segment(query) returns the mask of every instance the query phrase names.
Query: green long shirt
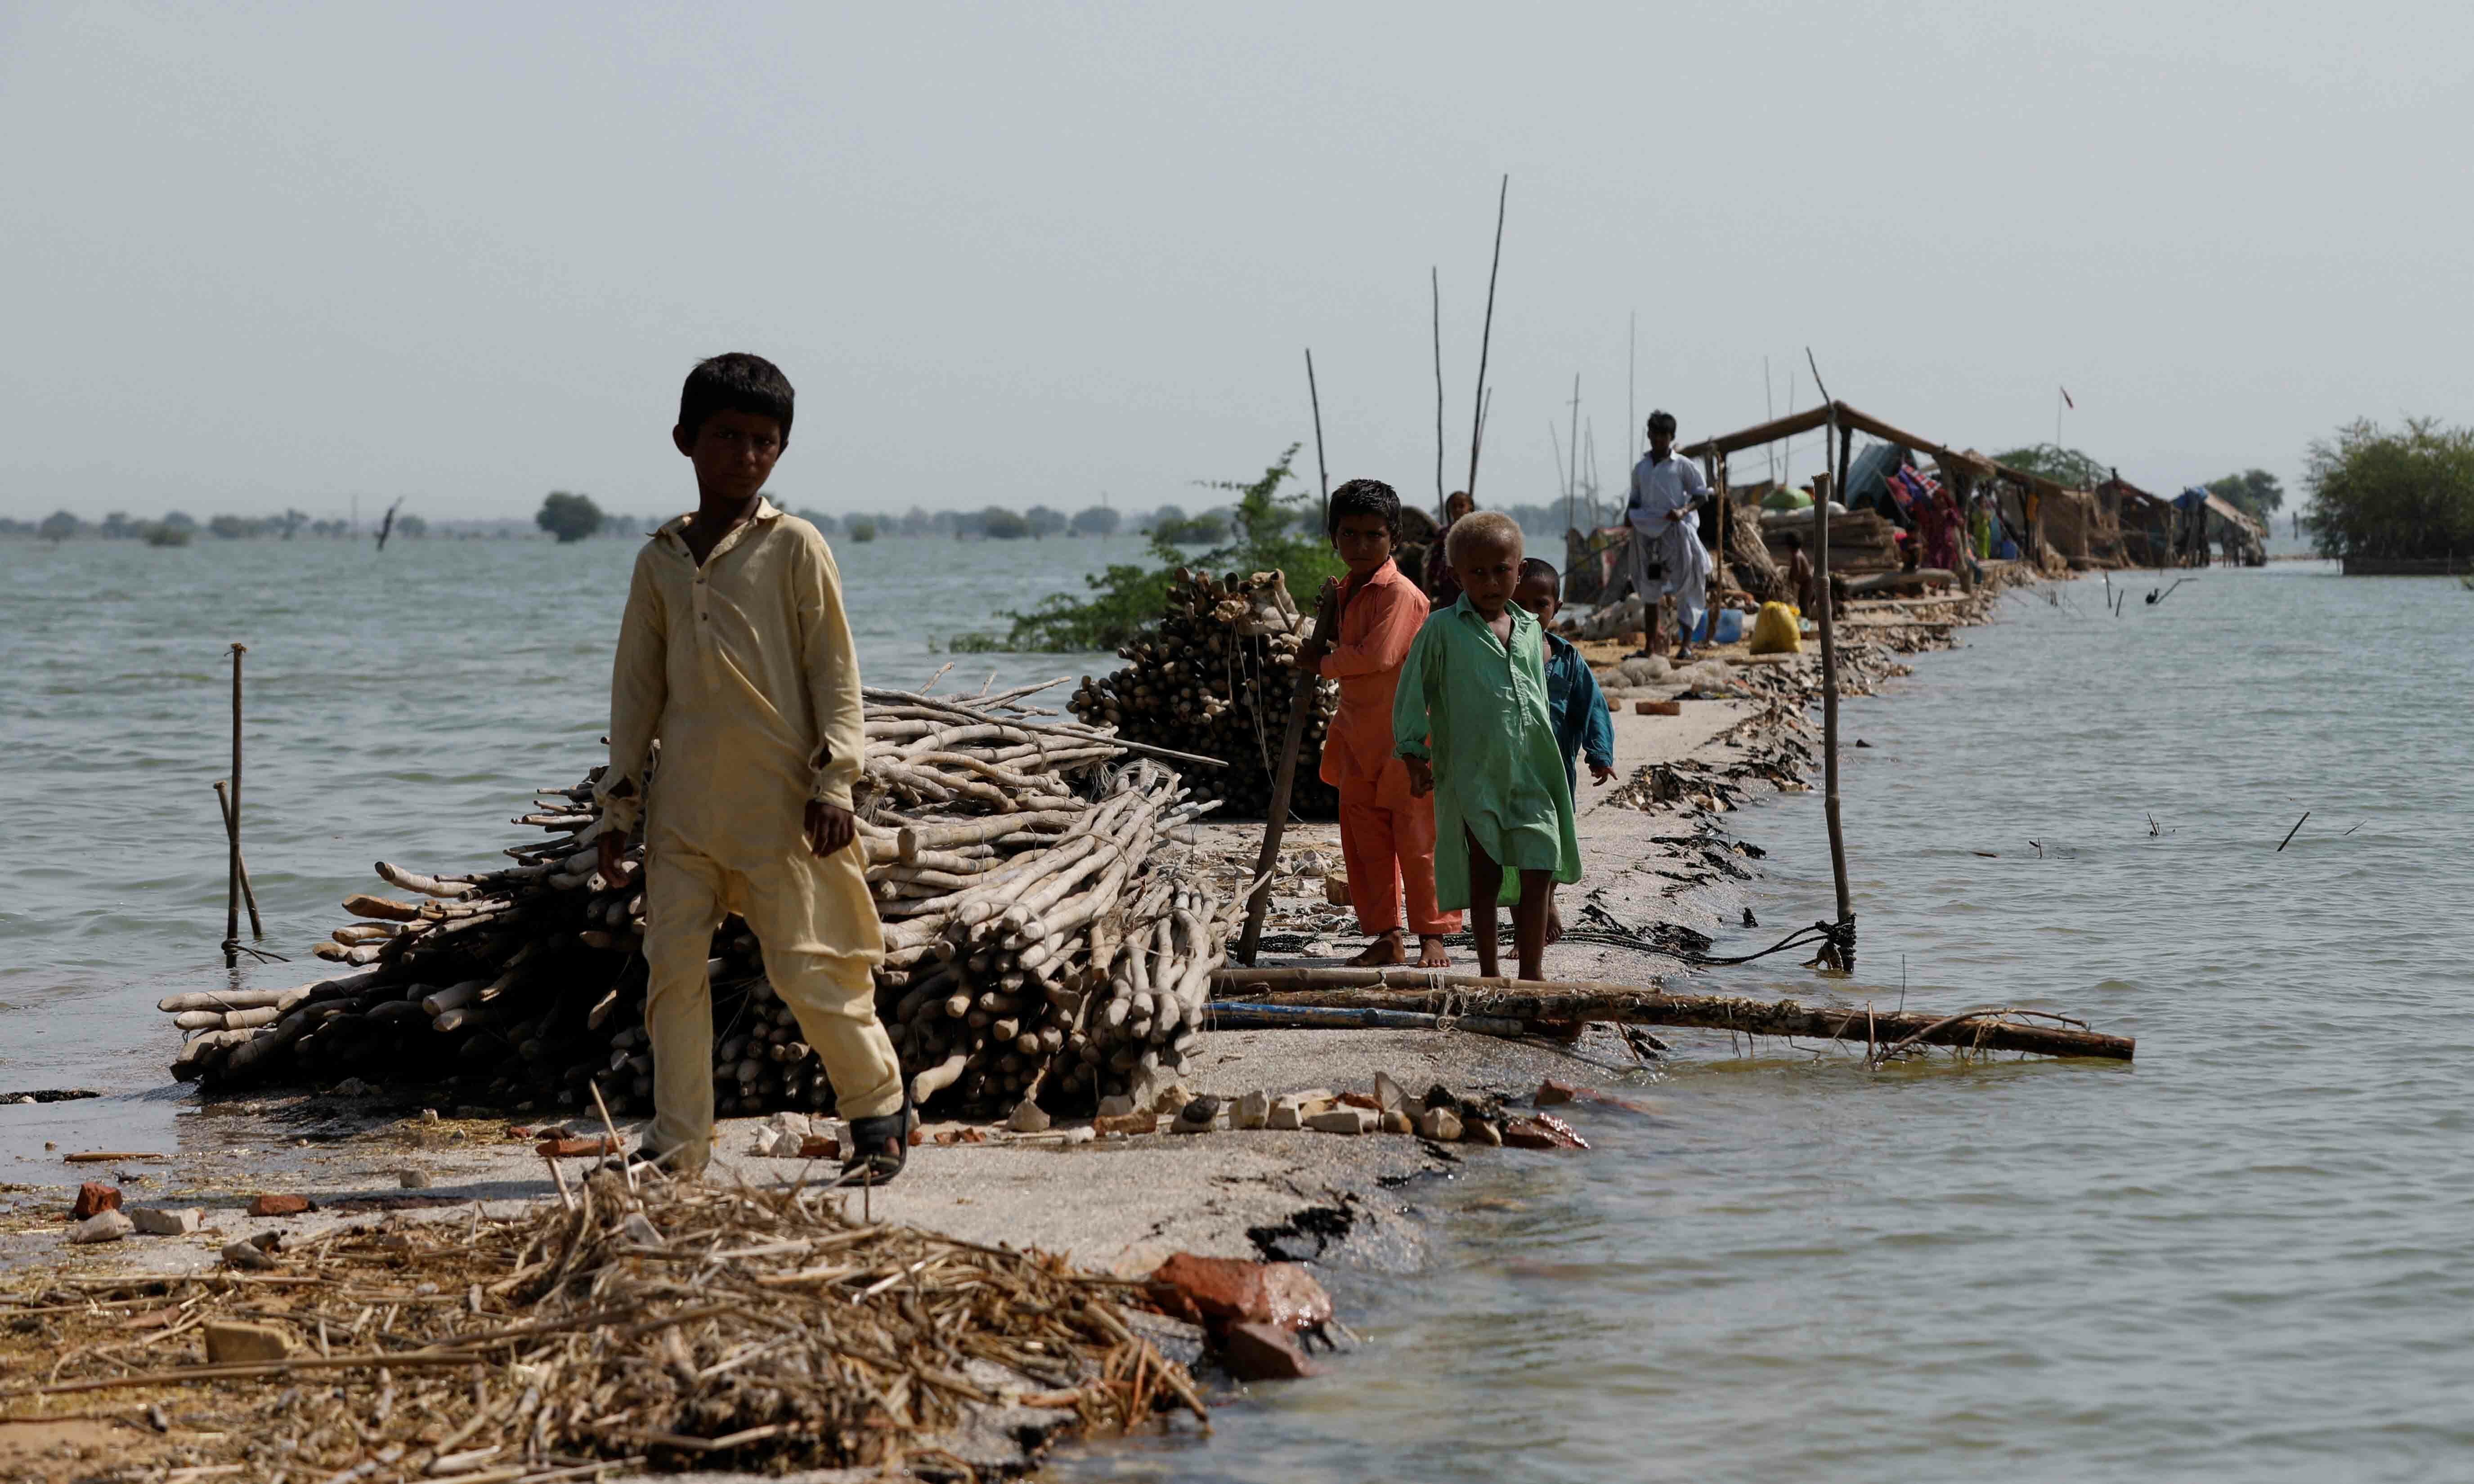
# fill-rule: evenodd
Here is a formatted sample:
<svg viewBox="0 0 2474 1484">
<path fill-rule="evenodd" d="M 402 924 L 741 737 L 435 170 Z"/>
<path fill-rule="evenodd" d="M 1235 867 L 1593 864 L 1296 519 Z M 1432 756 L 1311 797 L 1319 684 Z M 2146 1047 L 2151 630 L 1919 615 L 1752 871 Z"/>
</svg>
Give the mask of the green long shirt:
<svg viewBox="0 0 2474 1484">
<path fill-rule="evenodd" d="M 1581 872 L 1570 790 L 1551 722 L 1544 674 L 1542 628 L 1530 613 L 1514 607 L 1511 644 L 1502 644 L 1465 595 L 1457 603 L 1431 615 L 1420 629 L 1405 659 L 1394 707 L 1395 751 L 1402 757 L 1430 757 L 1435 780 L 1436 847 L 1435 871 L 1439 905 L 1447 910 L 1471 905 L 1467 841 L 1471 839 L 1504 869 L 1500 904 L 1517 903 L 1519 870 L 1548 870 L 1562 882 L 1578 881 Z"/>
</svg>

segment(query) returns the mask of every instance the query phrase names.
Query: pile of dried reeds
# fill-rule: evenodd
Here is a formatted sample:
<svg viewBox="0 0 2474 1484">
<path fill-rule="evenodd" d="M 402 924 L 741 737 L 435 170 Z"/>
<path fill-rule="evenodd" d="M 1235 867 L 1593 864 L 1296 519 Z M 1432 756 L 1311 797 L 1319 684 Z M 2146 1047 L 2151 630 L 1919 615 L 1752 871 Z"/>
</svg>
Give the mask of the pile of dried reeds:
<svg viewBox="0 0 2474 1484">
<path fill-rule="evenodd" d="M 1180 918 L 1171 882 L 1154 878 L 1153 846 L 1212 804 L 1189 800 L 1177 775 L 1149 757 L 1111 769 L 1128 751 L 1153 751 L 1084 727 L 1034 721 L 1027 689 L 968 701 L 900 691 L 864 691 L 868 756 L 856 795 L 860 841 L 888 939 L 879 1001 L 923 1100 L 942 1090 L 979 1107 L 1007 1106 L 1047 1086 L 1096 1101 L 1124 1044 L 1117 1022 L 1085 1025 L 1114 999 L 1100 989 L 1135 978 L 1133 955 L 1160 967 L 1218 955 L 1221 939 L 1219 906 L 1198 897 Z M 293 989 L 173 994 L 159 1004 L 190 1037 L 173 1066 L 177 1076 L 221 1086 L 273 1082 L 451 1081 L 466 1102 L 584 1110 L 595 1086 L 615 1109 L 648 1109 L 653 1072 L 643 1010 L 642 845 L 608 877 L 599 869 L 595 770 L 575 787 L 546 789 L 517 824 L 548 831 L 548 839 L 510 849 L 514 866 L 469 875 L 430 875 L 380 861 L 376 873 L 401 895 L 350 897 L 343 905 L 357 918 L 315 950 L 360 972 Z M 712 945 L 716 1107 L 723 1114 L 830 1108 L 834 1093 L 791 1010 L 766 983 L 755 937 L 735 918 L 724 922 Z M 1166 1031 L 1135 1064 L 1173 1066 L 1187 1047 L 1154 998 L 1144 1031 Z"/>
<path fill-rule="evenodd" d="M 1129 664 L 1098 681 L 1086 676 L 1070 705 L 1088 723 L 1114 728 L 1123 737 L 1225 758 L 1228 768 L 1191 779 L 1199 796 L 1223 801 L 1232 817 L 1258 816 L 1268 808 L 1294 692 L 1297 657 L 1311 626 L 1311 614 L 1300 613 L 1277 571 L 1219 577 L 1179 568 L 1170 584 L 1158 631 L 1119 650 Z M 1309 818 L 1336 818 L 1337 793 L 1316 776 L 1322 741 L 1338 700 L 1335 683 L 1318 684 L 1316 708 L 1307 723 L 1291 802 L 1292 812 Z"/>
<path fill-rule="evenodd" d="M 164 1425 L 218 1440 L 196 1448 L 195 1467 L 245 1463 L 251 1477 L 552 1480 L 614 1462 L 765 1471 L 932 1463 L 975 1422 L 995 1417 L 1000 1434 L 1126 1431 L 1172 1406 L 1205 1414 L 1191 1378 L 1130 1327 L 1113 1301 L 1133 1285 L 1078 1272 L 1057 1258 L 849 1219 L 845 1194 L 648 1180 L 638 1189 L 609 1171 L 517 1217 L 355 1226 L 277 1253 L 278 1273 L 69 1280 L 17 1306 L 15 1346 L 33 1338 L 53 1362 L 35 1381 L 0 1387 L 9 1418 L 39 1417 L 64 1395 L 152 1392 Z M 165 1343 L 237 1321 L 255 1328 L 240 1338 L 284 1357 L 176 1366 Z"/>
</svg>

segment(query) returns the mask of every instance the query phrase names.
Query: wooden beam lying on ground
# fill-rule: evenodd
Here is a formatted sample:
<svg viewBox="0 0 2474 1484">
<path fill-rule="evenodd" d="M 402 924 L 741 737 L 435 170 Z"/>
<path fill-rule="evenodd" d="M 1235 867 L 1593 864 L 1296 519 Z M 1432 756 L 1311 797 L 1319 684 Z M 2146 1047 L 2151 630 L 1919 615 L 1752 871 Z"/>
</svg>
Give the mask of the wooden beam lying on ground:
<svg viewBox="0 0 2474 1484">
<path fill-rule="evenodd" d="M 1213 971 L 1213 992 L 1276 1005 L 1475 1015 L 1529 1020 L 1593 1021 L 1712 1029 L 1765 1036 L 1841 1040 L 1883 1046 L 1903 1042 L 2127 1061 L 2134 1059 L 2135 1039 L 2099 1034 L 2047 1013 L 1989 1007 L 1945 1016 L 1915 1012 L 1896 1013 L 1707 994 L 1683 994 L 1604 981 L 1529 981 L 1443 974 L 1440 993 L 1427 973 L 1414 969 L 1229 968 Z M 2036 1015 L 2044 1024 L 2005 1017 Z"/>
</svg>

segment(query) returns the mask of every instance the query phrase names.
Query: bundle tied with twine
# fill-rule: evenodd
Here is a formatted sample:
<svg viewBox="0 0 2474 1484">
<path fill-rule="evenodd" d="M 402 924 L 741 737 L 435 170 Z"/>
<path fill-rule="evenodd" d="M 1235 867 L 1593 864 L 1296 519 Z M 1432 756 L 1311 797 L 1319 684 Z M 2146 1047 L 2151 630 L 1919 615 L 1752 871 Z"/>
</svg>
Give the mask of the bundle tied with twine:
<svg viewBox="0 0 2474 1484">
<path fill-rule="evenodd" d="M 1115 1301 L 1136 1290 L 1124 1281 L 1082 1274 L 1055 1257 L 850 1219 L 843 1193 L 647 1180 L 638 1189 L 609 1171 L 515 1217 L 346 1228 L 280 1255 L 281 1274 L 86 1279 L 18 1302 L 13 1335 L 56 1357 L 42 1379 L 0 1386 L 7 1420 L 40 1418 L 63 1397 L 110 1392 L 158 1395 L 187 1436 L 205 1436 L 193 1463 L 247 1462 L 255 1477 L 327 1478 L 455 1476 L 511 1481 L 591 1475 L 594 1463 L 781 1470 L 947 1461 L 958 1475 L 972 1467 L 943 1450 L 958 1429 L 987 1421 L 1003 1435 L 1127 1431 L 1176 1406 L 1208 1422 L 1191 1377 L 1145 1338 Z M 279 1331 L 281 1360 L 166 1366 L 182 1335 L 235 1320 Z M 162 1321 L 132 1338 L 132 1308 Z"/>
<path fill-rule="evenodd" d="M 1141 745 L 1090 727 L 1035 720 L 1031 687 L 968 700 L 895 690 L 864 690 L 867 757 L 854 799 L 866 876 L 887 934 L 878 1002 L 919 1095 L 987 1111 L 1042 1095 L 1090 1101 L 1183 1058 L 1234 897 L 1184 873 L 1159 850 L 1211 807 Z M 376 874 L 400 895 L 354 895 L 343 904 L 355 918 L 314 950 L 353 972 L 299 988 L 175 993 L 159 1002 L 188 1038 L 173 1066 L 176 1076 L 217 1086 L 447 1080 L 468 1103 L 586 1111 L 595 1089 L 619 1111 L 649 1110 L 653 1061 L 644 1023 L 643 846 L 635 845 L 613 875 L 598 866 L 597 767 L 575 786 L 543 790 L 518 823 L 548 836 L 506 850 L 514 865 L 485 874 L 429 874 L 380 861 Z M 830 1109 L 834 1092 L 791 1009 L 766 981 L 756 937 L 734 916 L 712 943 L 716 1112 L 725 1115 Z M 1140 1026 L 1143 1049 L 1121 1058 L 1127 1022 Z M 1174 979 L 1175 1011 L 1159 998 L 1162 980 Z"/>
</svg>

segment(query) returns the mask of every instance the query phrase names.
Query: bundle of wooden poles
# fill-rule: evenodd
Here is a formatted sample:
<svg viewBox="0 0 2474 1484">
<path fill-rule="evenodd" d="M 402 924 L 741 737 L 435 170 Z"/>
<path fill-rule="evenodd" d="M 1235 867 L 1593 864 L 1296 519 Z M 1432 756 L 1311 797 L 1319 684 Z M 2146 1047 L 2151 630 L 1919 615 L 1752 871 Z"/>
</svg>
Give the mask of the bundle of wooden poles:
<svg viewBox="0 0 2474 1484">
<path fill-rule="evenodd" d="M 1043 1094 L 1060 1106 L 1088 1103 L 1182 1059 L 1233 911 L 1201 879 L 1184 879 L 1153 848 L 1214 803 L 1190 798 L 1177 774 L 1139 753 L 1158 750 L 1082 726 L 1040 721 L 1026 689 L 970 700 L 866 690 L 867 761 L 854 796 L 867 874 L 887 936 L 878 1001 L 919 1093 L 988 1112 Z M 346 898 L 353 919 L 314 950 L 351 972 L 300 988 L 178 993 L 159 1002 L 188 1038 L 172 1068 L 179 1078 L 227 1086 L 341 1081 L 448 1083 L 467 1103 L 589 1112 L 595 1087 L 615 1112 L 649 1109 L 653 1063 L 643 1022 L 642 844 L 608 876 L 598 866 L 597 768 L 576 786 L 545 789 L 517 822 L 547 836 L 508 850 L 512 866 L 465 875 L 431 875 L 381 861 L 376 871 L 395 892 Z M 756 938 L 735 916 L 723 922 L 711 946 L 716 1108 L 725 1114 L 828 1109 L 835 1094 L 792 1011 L 766 982 Z"/>
<path fill-rule="evenodd" d="M 1119 650 L 1128 665 L 1101 680 L 1085 676 L 1071 704 L 1076 714 L 1095 726 L 1113 727 L 1122 737 L 1210 754 L 1229 762 L 1225 770 L 1191 779 L 1199 796 L 1221 800 L 1230 818 L 1259 816 L 1268 807 L 1295 687 L 1296 658 L 1311 626 L 1311 615 L 1300 612 L 1278 571 L 1219 576 L 1179 568 L 1170 583 L 1161 622 L 1155 631 Z M 1337 793 L 1316 776 L 1322 742 L 1337 702 L 1337 685 L 1323 681 L 1315 689 L 1291 802 L 1292 813 L 1310 818 L 1336 818 Z"/>
<path fill-rule="evenodd" d="M 1212 969 L 1222 964 L 1233 904 L 1144 867 L 1160 834 L 1213 805 L 1186 799 L 1175 774 L 1146 759 L 1114 778 L 1106 794 L 1035 847 L 960 880 L 960 888 L 888 928 L 888 975 L 905 975 L 902 990 L 882 1011 L 911 1077 L 913 1097 L 922 1106 L 949 1090 L 965 1110 L 984 1113 L 1031 1102 L 1080 1110 L 1173 1072 L 1193 1050 Z M 1001 815 L 982 825 L 915 825 L 899 831 L 895 859 L 907 862 L 972 842 L 1012 823 Z"/>
</svg>

